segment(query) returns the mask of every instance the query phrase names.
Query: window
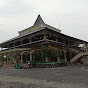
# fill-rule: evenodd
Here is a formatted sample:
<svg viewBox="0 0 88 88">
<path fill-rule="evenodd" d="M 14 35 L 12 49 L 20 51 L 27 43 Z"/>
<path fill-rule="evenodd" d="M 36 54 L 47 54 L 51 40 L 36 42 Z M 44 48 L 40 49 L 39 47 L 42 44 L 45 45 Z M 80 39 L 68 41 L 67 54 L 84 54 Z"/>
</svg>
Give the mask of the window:
<svg viewBox="0 0 88 88">
<path fill-rule="evenodd" d="M 44 35 L 42 34 L 40 35 L 35 36 L 32 38 L 32 42 L 42 40 L 44 39 Z"/>
<path fill-rule="evenodd" d="M 29 39 L 24 39 L 22 42 L 22 44 L 26 44 L 29 43 Z"/>
<path fill-rule="evenodd" d="M 69 45 L 69 44 L 68 40 L 65 40 L 65 43 L 68 47 Z"/>
<path fill-rule="evenodd" d="M 46 34 L 46 39 L 47 39 L 51 40 L 56 41 L 56 39 L 53 35 L 49 34 Z"/>
<path fill-rule="evenodd" d="M 13 43 L 12 43 L 8 46 L 13 47 Z"/>
<path fill-rule="evenodd" d="M 15 46 L 21 45 L 21 41 L 17 41 L 15 44 Z"/>
<path fill-rule="evenodd" d="M 58 43 L 59 42 L 63 43 L 63 39 L 59 37 L 58 39 Z"/>
</svg>

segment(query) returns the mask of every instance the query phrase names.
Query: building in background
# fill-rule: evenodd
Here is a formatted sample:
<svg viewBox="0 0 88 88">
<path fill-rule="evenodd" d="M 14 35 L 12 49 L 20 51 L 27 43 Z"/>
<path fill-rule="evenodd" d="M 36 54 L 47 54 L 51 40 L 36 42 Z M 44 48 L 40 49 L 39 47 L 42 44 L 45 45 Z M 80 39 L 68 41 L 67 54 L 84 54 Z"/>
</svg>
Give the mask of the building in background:
<svg viewBox="0 0 88 88">
<path fill-rule="evenodd" d="M 33 26 L 30 27 L 24 30 L 20 31 L 19 32 L 19 36 L 18 36 L 14 38 L 1 43 L 0 42 L 0 47 L 3 49 L 0 51 L 1 61 L 3 61 L 3 56 L 6 56 L 7 58 L 7 64 L 11 62 L 11 61 L 15 63 L 16 59 L 17 60 L 21 61 L 18 63 L 26 63 L 28 61 L 32 61 L 33 59 L 32 55 L 35 48 L 39 49 L 42 45 L 50 45 L 54 47 L 58 47 L 62 52 L 62 57 L 65 62 L 73 62 L 82 60 L 84 55 L 88 55 L 83 48 L 79 47 L 80 44 L 84 44 L 84 45 L 88 44 L 88 42 L 83 40 L 78 39 L 64 34 L 60 32 L 62 31 L 61 30 L 56 28 L 49 25 L 44 22 L 40 15 L 39 14 Z M 11 58 L 9 61 L 9 57 L 11 56 Z M 57 62 L 59 61 L 57 57 Z"/>
</svg>

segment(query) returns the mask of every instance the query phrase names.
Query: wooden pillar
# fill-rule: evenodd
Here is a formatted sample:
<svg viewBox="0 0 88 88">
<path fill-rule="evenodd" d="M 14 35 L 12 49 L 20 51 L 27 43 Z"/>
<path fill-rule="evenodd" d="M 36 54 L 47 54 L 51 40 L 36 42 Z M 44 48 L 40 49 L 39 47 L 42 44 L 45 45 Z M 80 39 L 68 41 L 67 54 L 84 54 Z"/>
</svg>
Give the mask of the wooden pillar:
<svg viewBox="0 0 88 88">
<path fill-rule="evenodd" d="M 22 42 L 21 40 L 21 44 L 22 46 Z"/>
<path fill-rule="evenodd" d="M 56 38 L 57 43 L 58 42 L 58 38 Z"/>
<path fill-rule="evenodd" d="M 32 55 L 34 51 L 33 49 L 31 52 L 30 50 L 30 61 L 32 61 Z"/>
<path fill-rule="evenodd" d="M 15 52 L 13 56 L 14 60 L 14 64 L 18 64 L 17 63 L 16 53 Z"/>
<path fill-rule="evenodd" d="M 29 39 L 29 43 L 31 43 L 31 39 Z"/>
<path fill-rule="evenodd" d="M 32 42 L 32 38 L 31 37 L 29 42 L 31 43 Z"/>
<path fill-rule="evenodd" d="M 46 40 L 46 34 L 44 32 L 44 40 Z"/>
<path fill-rule="evenodd" d="M 48 62 L 48 57 L 45 57 L 45 62 Z"/>
<path fill-rule="evenodd" d="M 32 53 L 30 53 L 30 61 L 32 61 Z"/>
<path fill-rule="evenodd" d="M 15 59 L 13 55 L 14 54 L 11 54 L 12 60 L 13 65 L 15 63 Z"/>
<path fill-rule="evenodd" d="M 21 53 L 21 63 L 23 63 L 23 55 Z"/>
<path fill-rule="evenodd" d="M 7 56 L 7 64 L 9 64 L 9 56 Z"/>
<path fill-rule="evenodd" d="M 86 59 L 84 54 L 83 59 L 83 63 L 86 64 Z"/>
<path fill-rule="evenodd" d="M 58 56 L 57 58 L 57 62 L 60 62 L 60 58 Z"/>
<path fill-rule="evenodd" d="M 1 55 L 1 58 L 0 65 L 3 66 L 3 55 Z"/>
</svg>

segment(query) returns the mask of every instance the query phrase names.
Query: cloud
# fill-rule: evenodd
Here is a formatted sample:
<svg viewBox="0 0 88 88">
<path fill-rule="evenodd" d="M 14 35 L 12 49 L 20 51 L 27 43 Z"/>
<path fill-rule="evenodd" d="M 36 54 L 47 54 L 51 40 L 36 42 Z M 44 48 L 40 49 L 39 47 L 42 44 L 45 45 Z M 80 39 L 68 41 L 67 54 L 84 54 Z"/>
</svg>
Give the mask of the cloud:
<svg viewBox="0 0 88 88">
<path fill-rule="evenodd" d="M 5 7 L 8 3 L 8 1 L 6 0 L 0 0 L 0 8 L 1 8 Z"/>
<path fill-rule="evenodd" d="M 59 22 L 60 20 L 60 24 L 62 32 L 63 33 L 79 38 L 86 40 L 87 40 L 86 36 L 88 32 L 88 0 L 0 0 L 0 32 L 0 36 L 2 39 L 3 35 L 5 35 L 3 40 L 0 39 L 0 41 L 4 41 L 6 38 L 6 40 L 11 38 L 15 36 L 17 36 L 17 32 L 26 28 L 32 26 L 37 17 L 38 14 L 40 14 L 46 23 L 57 28 L 59 28 Z M 7 34 L 7 32 L 11 33 L 11 35 Z M 80 34 L 79 32 L 80 30 Z"/>
<path fill-rule="evenodd" d="M 4 4 L 3 3 L 3 7 L 0 8 L 0 14 L 1 12 L 0 16 L 2 16 L 3 18 L 3 16 L 7 17 L 11 16 L 10 17 L 19 15 L 23 14 L 32 13 L 33 12 L 33 8 L 32 7 L 31 8 L 29 4 L 29 6 L 25 4 L 20 0 L 8 0 L 8 3 L 7 2 L 7 1 L 3 2 L 8 4 Z M 1 0 L 1 2 L 2 2 L 2 1 Z"/>
</svg>

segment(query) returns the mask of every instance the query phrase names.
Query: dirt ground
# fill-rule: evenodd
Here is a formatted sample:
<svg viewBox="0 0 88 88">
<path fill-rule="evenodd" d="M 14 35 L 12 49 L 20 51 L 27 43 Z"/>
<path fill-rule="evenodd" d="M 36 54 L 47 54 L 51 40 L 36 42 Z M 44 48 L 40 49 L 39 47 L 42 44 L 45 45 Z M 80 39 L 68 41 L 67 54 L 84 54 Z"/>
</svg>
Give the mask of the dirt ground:
<svg viewBox="0 0 88 88">
<path fill-rule="evenodd" d="M 38 68 L 26 69 L 22 69 L 6 68 L 0 68 L 0 88 L 88 88 L 88 66 L 67 66 L 69 67 L 65 67 L 51 68 Z"/>
</svg>

